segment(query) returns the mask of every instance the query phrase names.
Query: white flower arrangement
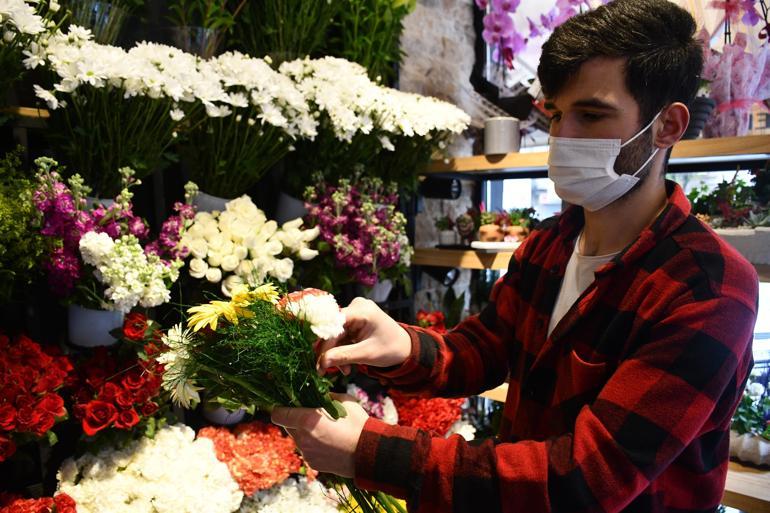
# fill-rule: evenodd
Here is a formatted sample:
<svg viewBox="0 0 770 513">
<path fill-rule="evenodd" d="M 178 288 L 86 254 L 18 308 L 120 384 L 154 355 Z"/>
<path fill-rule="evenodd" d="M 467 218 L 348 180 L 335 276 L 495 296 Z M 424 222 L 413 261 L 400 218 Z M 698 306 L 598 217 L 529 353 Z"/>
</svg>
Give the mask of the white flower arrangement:
<svg viewBox="0 0 770 513">
<path fill-rule="evenodd" d="M 106 300 L 101 305 L 106 309 L 127 313 L 138 304 L 144 307 L 154 307 L 170 301 L 169 285 L 178 279 L 180 267 L 184 264 L 181 260 L 172 261 L 168 266 L 155 254 L 146 254 L 136 237 L 132 235 L 125 235 L 114 241 L 108 234 L 91 231 L 80 238 L 79 245 L 81 254 L 85 263 L 95 267 L 94 274 L 98 281 L 107 287 L 104 294 Z"/>
<path fill-rule="evenodd" d="M 295 513 L 299 512 L 308 513 L 339 513 L 339 502 L 333 497 L 334 492 L 327 489 L 318 481 L 309 482 L 304 476 L 297 479 L 289 478 L 281 484 L 244 499 L 238 513 Z"/>
<path fill-rule="evenodd" d="M 0 0 L 0 27 L 3 33 L 3 41 L 7 43 L 18 34 L 30 35 L 34 36 L 39 34 L 46 30 L 46 24 L 43 18 L 38 13 L 36 7 L 39 1 L 7 0 Z M 56 2 L 50 2 L 49 9 L 54 10 L 58 10 L 59 4 Z"/>
<path fill-rule="evenodd" d="M 192 258 L 189 264 L 189 273 L 194 278 L 216 283 L 222 282 L 222 293 L 229 297 L 235 288 L 246 283 L 253 287 L 263 283 L 270 277 L 284 283 L 292 276 L 294 269 L 294 259 L 309 260 L 316 257 L 318 252 L 309 248 L 308 244 L 319 236 L 319 229 L 301 230 L 302 219 L 290 221 L 279 227 L 275 221 L 267 219 L 263 211 L 258 208 L 247 195 L 227 202 L 224 212 L 198 212 L 183 237 L 181 244 L 190 249 Z"/>
<path fill-rule="evenodd" d="M 196 440 L 192 429 L 183 425 L 162 427 L 152 439 L 144 437 L 121 450 L 104 450 L 95 455 L 88 453 L 79 458 L 65 460 L 57 475 L 59 492 L 67 493 L 75 500 L 79 513 L 142 513 L 151 511 L 157 513 L 197 513 L 201 511 L 212 513 L 228 513 L 238 510 L 244 496 L 225 464 L 217 459 L 212 441 L 203 437 Z"/>
</svg>

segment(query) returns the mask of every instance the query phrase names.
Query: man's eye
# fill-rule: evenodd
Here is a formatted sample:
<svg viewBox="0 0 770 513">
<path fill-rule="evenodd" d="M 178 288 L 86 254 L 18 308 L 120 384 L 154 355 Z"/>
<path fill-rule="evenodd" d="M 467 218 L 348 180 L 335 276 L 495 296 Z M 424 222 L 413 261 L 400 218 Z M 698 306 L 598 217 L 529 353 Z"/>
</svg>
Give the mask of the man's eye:
<svg viewBox="0 0 770 513">
<path fill-rule="evenodd" d="M 593 113 L 587 112 L 585 112 L 581 114 L 581 119 L 588 122 L 592 122 L 600 120 L 603 116 L 600 114 Z"/>
</svg>

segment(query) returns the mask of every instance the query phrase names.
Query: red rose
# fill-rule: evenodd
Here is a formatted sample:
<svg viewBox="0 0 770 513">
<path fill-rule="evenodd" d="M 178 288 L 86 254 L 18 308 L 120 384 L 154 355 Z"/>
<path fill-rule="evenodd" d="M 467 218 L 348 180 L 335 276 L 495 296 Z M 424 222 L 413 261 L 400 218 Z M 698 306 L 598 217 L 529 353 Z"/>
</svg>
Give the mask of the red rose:
<svg viewBox="0 0 770 513">
<path fill-rule="evenodd" d="M 103 401 L 95 400 L 86 405 L 84 411 L 84 417 L 82 422 L 83 430 L 88 436 L 92 436 L 101 430 L 107 427 L 117 419 L 118 413 L 114 405 Z"/>
<path fill-rule="evenodd" d="M 17 412 L 13 406 L 9 404 L 2 404 L 0 407 L 0 431 L 10 431 L 14 430 L 16 426 L 16 422 Z"/>
<path fill-rule="evenodd" d="M 76 513 L 76 503 L 70 496 L 65 493 L 60 493 L 54 497 L 54 501 L 56 509 L 56 513 Z"/>
<path fill-rule="evenodd" d="M 35 428 L 40 422 L 44 412 L 39 411 L 32 405 L 26 405 L 19 409 L 17 416 L 17 429 L 21 432 L 33 432 Z"/>
<path fill-rule="evenodd" d="M 120 412 L 114 424 L 116 428 L 123 429 L 130 429 L 138 423 L 140 419 L 136 411 L 132 408 L 133 409 L 124 410 Z"/>
<path fill-rule="evenodd" d="M 119 407 L 123 409 L 127 409 L 132 407 L 134 403 L 134 396 L 130 391 L 122 388 L 115 398 L 115 402 Z"/>
<path fill-rule="evenodd" d="M 39 437 L 41 437 L 53 427 L 55 423 L 55 419 L 54 415 L 46 412 L 42 412 L 37 423 L 33 426 L 32 431 Z"/>
<path fill-rule="evenodd" d="M 151 416 L 158 411 L 159 407 L 157 403 L 151 401 L 144 404 L 141 408 L 141 412 L 142 416 L 147 417 Z"/>
<path fill-rule="evenodd" d="M 141 341 L 144 339 L 148 324 L 147 317 L 140 313 L 132 312 L 125 316 L 123 328 L 123 334 L 126 339 L 134 341 Z"/>
<path fill-rule="evenodd" d="M 16 447 L 13 441 L 9 438 L 3 435 L 0 435 L 0 462 L 4 461 L 15 453 Z"/>
<path fill-rule="evenodd" d="M 135 392 L 141 389 L 145 384 L 145 380 L 142 371 L 136 370 L 132 370 L 125 375 L 122 380 L 121 383 L 124 388 L 131 391 Z"/>
<path fill-rule="evenodd" d="M 107 402 L 111 402 L 115 401 L 117 397 L 123 390 L 121 387 L 111 382 L 106 382 L 98 394 L 98 399 Z"/>
<path fill-rule="evenodd" d="M 45 412 L 49 413 L 55 417 L 63 417 L 66 413 L 63 399 L 58 394 L 50 393 L 43 397 L 38 403 L 37 408 Z"/>
</svg>

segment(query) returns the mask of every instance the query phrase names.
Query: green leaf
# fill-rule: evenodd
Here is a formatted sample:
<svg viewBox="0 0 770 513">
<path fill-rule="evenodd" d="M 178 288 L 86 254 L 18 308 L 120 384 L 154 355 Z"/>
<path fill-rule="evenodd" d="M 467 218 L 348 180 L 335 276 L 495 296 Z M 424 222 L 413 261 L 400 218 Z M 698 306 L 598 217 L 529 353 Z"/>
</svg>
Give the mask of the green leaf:
<svg viewBox="0 0 770 513">
<path fill-rule="evenodd" d="M 53 447 L 58 441 L 58 437 L 54 431 L 53 430 L 49 430 L 46 434 L 48 444 Z"/>
</svg>

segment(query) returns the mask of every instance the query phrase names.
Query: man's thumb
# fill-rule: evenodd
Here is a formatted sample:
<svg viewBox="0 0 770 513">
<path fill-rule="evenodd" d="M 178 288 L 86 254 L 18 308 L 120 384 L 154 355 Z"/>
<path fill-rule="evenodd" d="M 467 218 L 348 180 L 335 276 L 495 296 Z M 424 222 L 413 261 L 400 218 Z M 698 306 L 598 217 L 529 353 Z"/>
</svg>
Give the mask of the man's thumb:
<svg viewBox="0 0 770 513">
<path fill-rule="evenodd" d="M 368 351 L 365 342 L 335 347 L 330 349 L 323 354 L 319 360 L 320 368 L 324 370 L 333 367 L 340 367 L 348 365 L 361 364 L 367 364 Z"/>
</svg>

